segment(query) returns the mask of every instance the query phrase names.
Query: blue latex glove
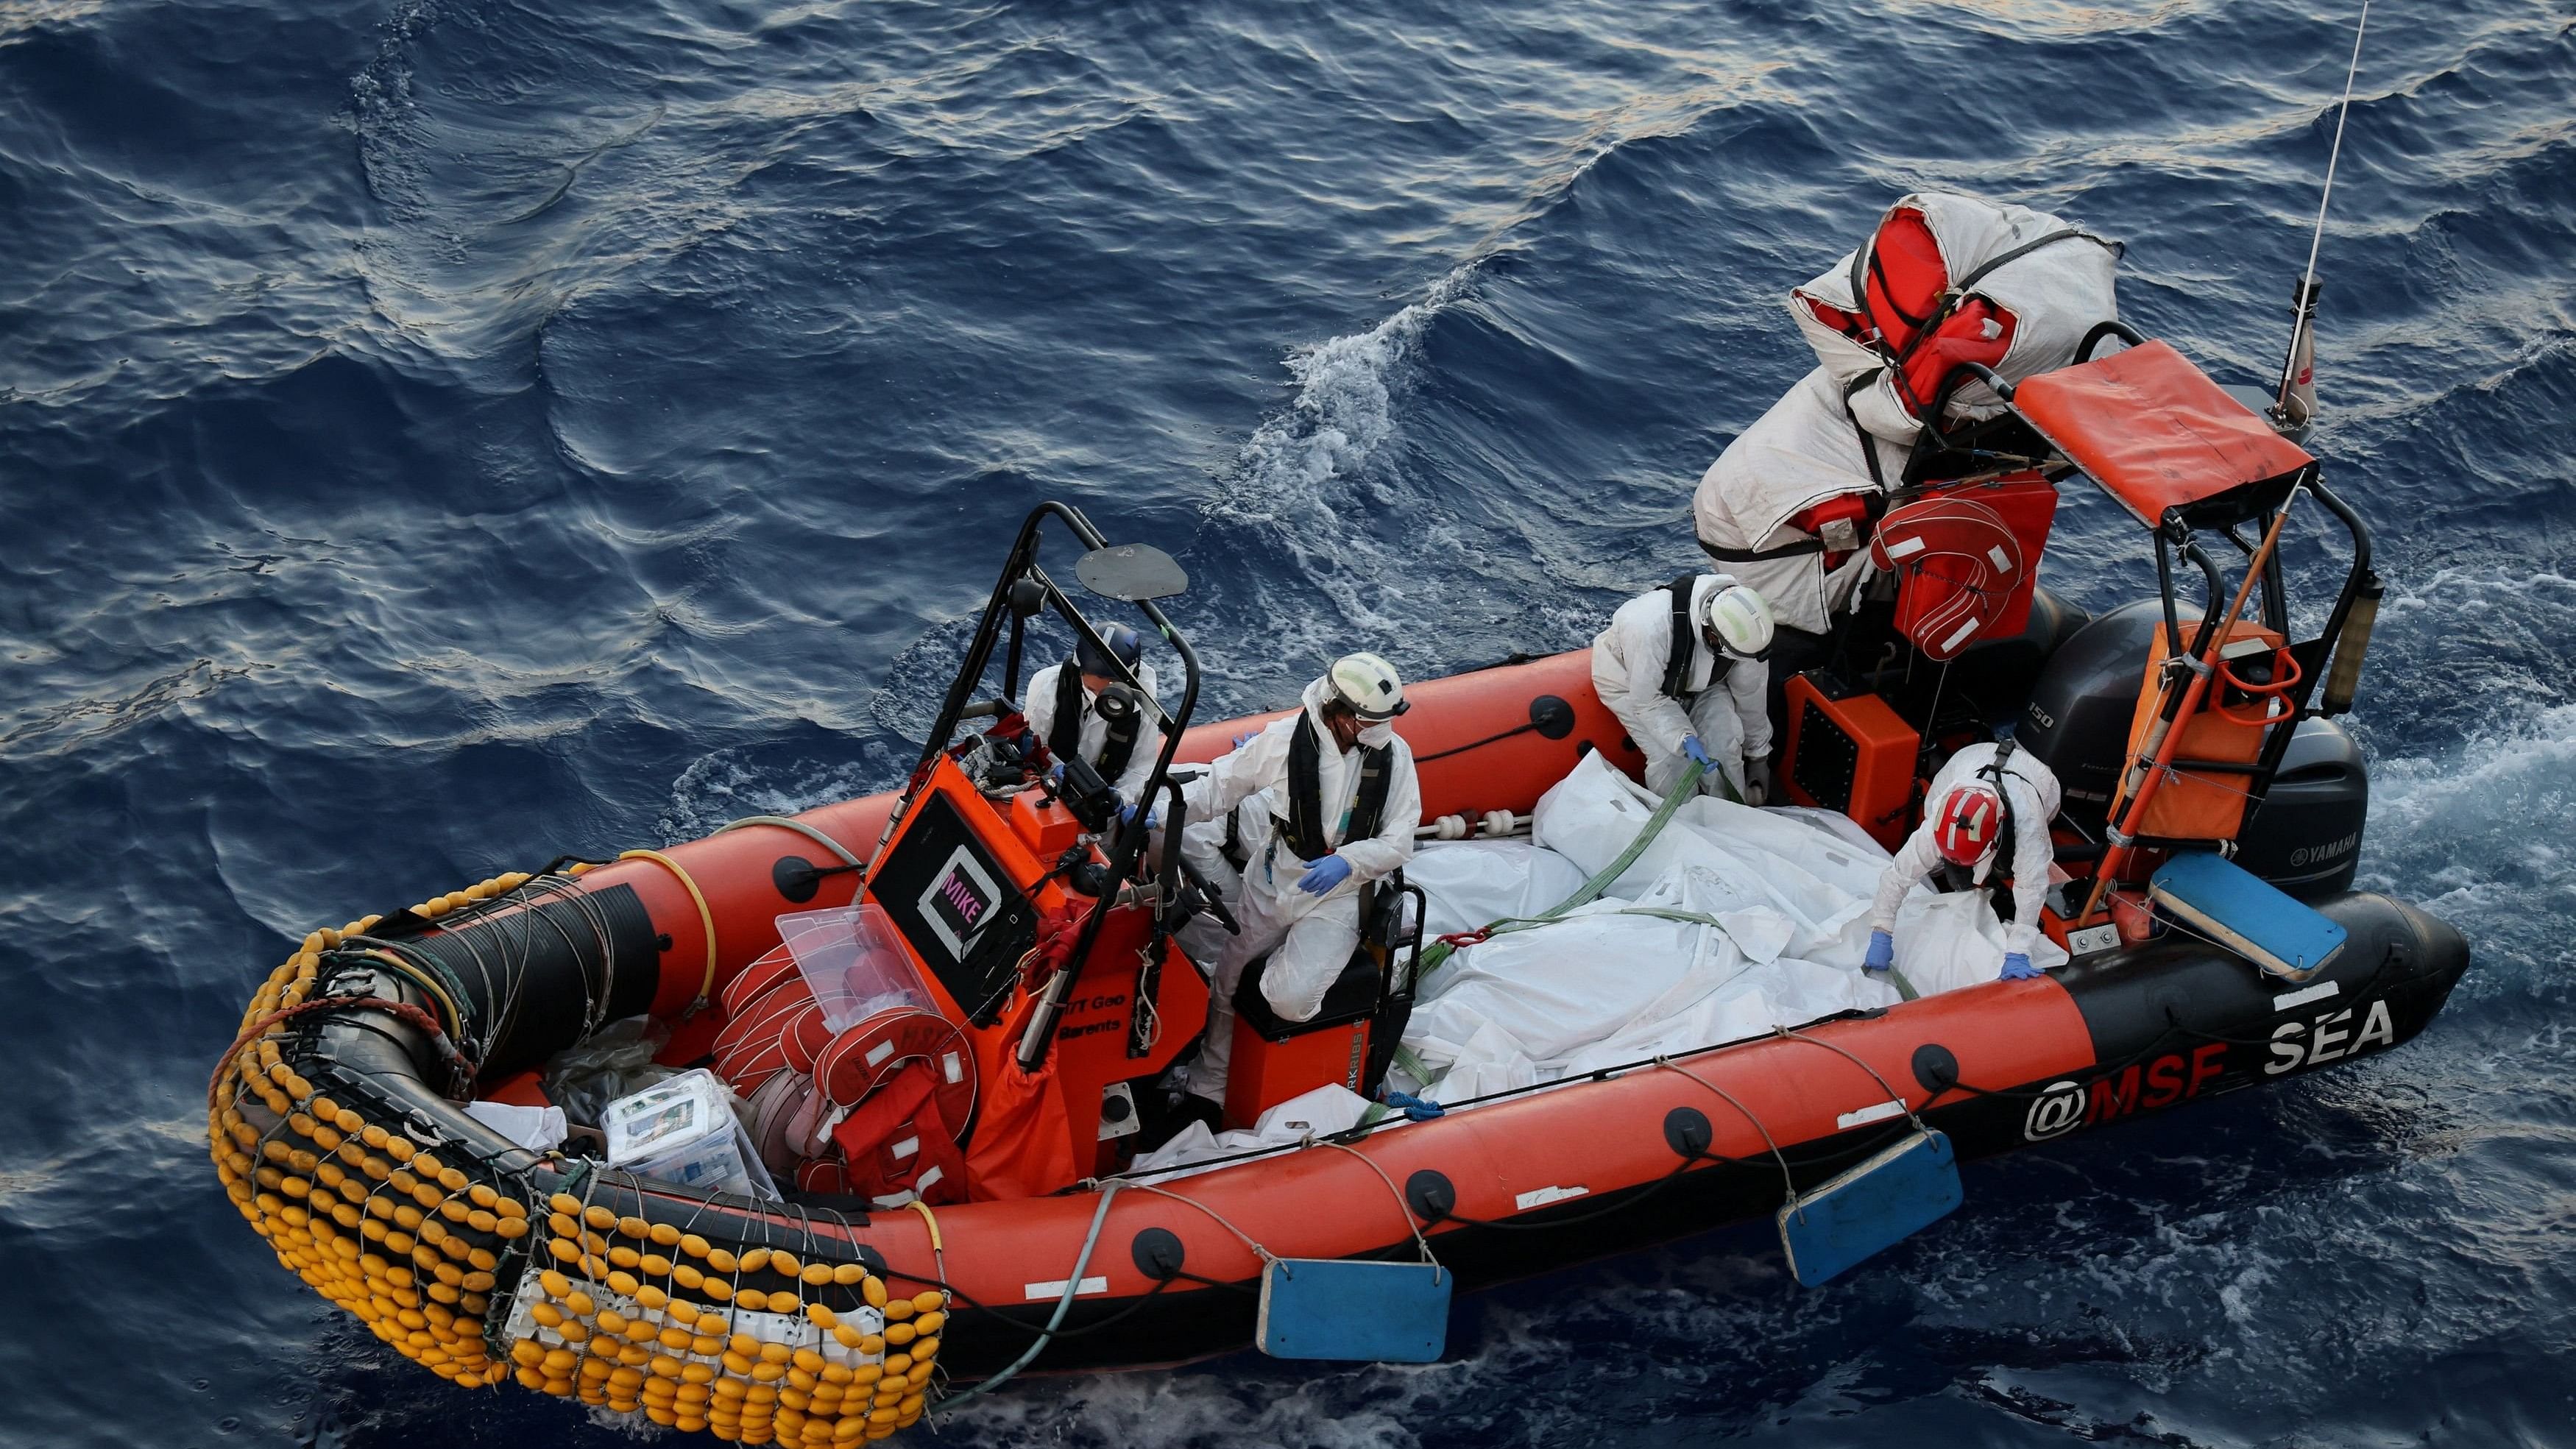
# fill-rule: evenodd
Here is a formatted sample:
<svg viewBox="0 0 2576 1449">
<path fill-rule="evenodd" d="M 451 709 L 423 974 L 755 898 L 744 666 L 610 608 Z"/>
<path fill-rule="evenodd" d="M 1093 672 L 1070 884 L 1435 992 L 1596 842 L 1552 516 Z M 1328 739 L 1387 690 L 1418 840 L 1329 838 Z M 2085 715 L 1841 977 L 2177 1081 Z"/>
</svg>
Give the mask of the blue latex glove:
<svg viewBox="0 0 2576 1449">
<path fill-rule="evenodd" d="M 1891 934 L 1884 930 L 1874 930 L 1871 935 L 1864 962 L 1864 969 L 1868 971 L 1885 971 L 1891 969 L 1893 964 Z"/>
<path fill-rule="evenodd" d="M 1232 739 L 1232 747 L 1239 750 L 1258 737 L 1259 731 L 1248 731 L 1235 735 Z"/>
<path fill-rule="evenodd" d="M 1698 736 L 1694 733 L 1686 735 L 1682 745 L 1683 753 L 1695 763 L 1704 769 L 1714 765 L 1713 759 Z"/>
<path fill-rule="evenodd" d="M 1347 880 L 1352 874 L 1352 866 L 1336 853 L 1312 863 L 1297 883 L 1298 888 L 1309 895 L 1322 896 Z"/>
<path fill-rule="evenodd" d="M 2010 981 L 2036 978 L 2044 974 L 2033 965 L 2026 953 L 2006 953 L 1999 979 Z"/>
<path fill-rule="evenodd" d="M 1052 762 L 1047 771 L 1046 778 L 1052 783 L 1061 785 L 1065 774 L 1066 767 L 1064 762 L 1060 759 Z"/>
<path fill-rule="evenodd" d="M 1122 825 L 1131 823 L 1136 816 L 1137 808 L 1133 803 L 1121 805 L 1119 819 Z M 1145 816 L 1145 825 L 1150 829 L 1158 825 L 1158 815 L 1154 810 L 1147 810 Z"/>
</svg>

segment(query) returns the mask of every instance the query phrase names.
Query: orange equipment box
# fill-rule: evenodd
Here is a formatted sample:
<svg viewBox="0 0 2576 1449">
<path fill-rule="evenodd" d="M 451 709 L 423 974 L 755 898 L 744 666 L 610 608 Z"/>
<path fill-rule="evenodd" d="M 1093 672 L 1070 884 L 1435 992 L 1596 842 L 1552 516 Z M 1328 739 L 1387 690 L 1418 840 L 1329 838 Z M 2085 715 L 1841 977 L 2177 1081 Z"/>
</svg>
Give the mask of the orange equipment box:
<svg viewBox="0 0 2576 1449">
<path fill-rule="evenodd" d="M 1901 845 L 1910 825 L 1920 735 L 1876 694 L 1849 690 L 1829 675 L 1810 672 L 1793 676 L 1785 687 L 1788 723 L 1784 773 L 1790 798 L 1798 804 L 1842 811 L 1891 851 Z"/>
<path fill-rule="evenodd" d="M 2148 805 L 2139 835 L 2168 839 L 2231 841 L 2243 823 L 2251 774 L 2245 769 L 2258 759 L 2266 729 L 2291 717 L 2264 695 L 2229 706 L 2224 681 L 2214 681 L 2197 714 L 2183 724 L 2171 771 Z M 2136 760 L 2160 704 L 2168 642 L 2164 628 L 2158 625 L 2128 739 L 2129 759 Z M 2222 663 L 2234 669 L 2275 658 L 2282 636 L 2252 620 L 2238 619 L 2221 648 Z M 2117 822 L 2126 803 L 2126 765 L 2110 816 Z"/>
<path fill-rule="evenodd" d="M 1025 846 L 1040 860 L 1051 862 L 1079 840 L 1083 832 L 1081 822 L 1059 802 L 1037 789 L 1024 789 L 1011 798 L 1009 809 L 1013 829 Z"/>
<path fill-rule="evenodd" d="M 1270 1107 L 1335 1081 L 1355 1092 L 1360 1090 L 1371 1028 L 1370 1018 L 1307 1029 L 1282 1041 L 1265 1036 L 1240 1015 L 1236 1019 L 1224 1107 L 1224 1126 L 1228 1129 L 1248 1128 Z"/>
</svg>

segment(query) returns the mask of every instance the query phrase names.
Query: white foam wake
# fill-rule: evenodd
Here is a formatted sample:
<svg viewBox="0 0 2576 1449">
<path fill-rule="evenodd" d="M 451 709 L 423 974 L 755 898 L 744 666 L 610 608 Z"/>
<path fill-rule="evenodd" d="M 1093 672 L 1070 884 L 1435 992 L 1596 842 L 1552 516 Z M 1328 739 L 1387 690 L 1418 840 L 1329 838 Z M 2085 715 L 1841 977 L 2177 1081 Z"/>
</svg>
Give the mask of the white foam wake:
<svg viewBox="0 0 2576 1449">
<path fill-rule="evenodd" d="M 1214 524 L 1253 528 L 1295 558 L 1297 575 L 1321 589 L 1347 621 L 1375 631 L 1398 627 L 1406 575 L 1416 571 L 1424 531 L 1433 527 L 1424 499 L 1403 497 L 1390 479 L 1370 483 L 1367 465 L 1399 431 L 1399 401 L 1419 354 L 1422 335 L 1439 311 L 1463 294 L 1474 273 L 1470 262 L 1449 271 L 1416 300 L 1367 330 L 1292 349 L 1284 363 L 1298 390 L 1285 410 L 1261 423 L 1203 514 Z M 1399 549 L 1370 538 L 1360 518 L 1399 505 L 1413 518 L 1409 544 Z"/>
</svg>

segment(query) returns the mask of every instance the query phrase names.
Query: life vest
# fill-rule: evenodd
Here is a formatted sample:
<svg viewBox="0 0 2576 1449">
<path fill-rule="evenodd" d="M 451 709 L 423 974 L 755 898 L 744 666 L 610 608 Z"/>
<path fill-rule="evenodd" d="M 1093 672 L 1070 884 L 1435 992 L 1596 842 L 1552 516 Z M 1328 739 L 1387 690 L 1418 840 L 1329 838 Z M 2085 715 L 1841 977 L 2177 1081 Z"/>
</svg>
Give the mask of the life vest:
<svg viewBox="0 0 2576 1449">
<path fill-rule="evenodd" d="M 1311 711 L 1301 711 L 1290 747 L 1287 765 L 1288 816 L 1278 820 L 1275 838 L 1289 847 L 1302 860 L 1318 860 L 1334 851 L 1323 817 L 1320 778 L 1320 737 Z M 1344 840 L 1367 839 L 1379 834 L 1384 808 L 1392 786 L 1394 745 L 1390 744 L 1359 749 L 1361 774 Z"/>
<path fill-rule="evenodd" d="M 1686 702 L 1701 692 L 1687 688 L 1692 669 L 1703 646 L 1691 615 L 1692 597 L 1703 574 L 1685 573 L 1666 586 L 1671 608 L 1672 640 L 1662 688 L 1667 697 Z M 1733 658 L 1719 650 L 1714 657 L 1707 688 L 1713 688 L 1724 679 L 1732 666 Z"/>
<path fill-rule="evenodd" d="M 718 1074 L 749 1102 L 755 1146 L 765 1165 L 808 1191 L 848 1194 L 892 1205 L 913 1195 L 935 1204 L 964 1200 L 967 1185 L 964 1158 L 955 1137 L 974 1116 L 978 1083 L 972 1049 L 960 1029 L 934 1013 L 911 1008 L 880 1011 L 834 1034 L 787 947 L 775 947 L 729 983 L 723 998 L 730 1019 L 712 1047 Z"/>
<path fill-rule="evenodd" d="M 1900 203 L 1851 257 L 1846 282 L 1853 305 L 1848 310 L 1802 287 L 1792 301 L 1818 324 L 1879 358 L 1880 368 L 1850 377 L 1844 390 L 1847 399 L 1885 378 L 1908 415 L 1938 424 L 1927 416 L 1945 380 L 1963 362 L 1998 367 L 2011 350 L 2021 320 L 2013 309 L 1975 290 L 1992 273 L 2042 248 L 2075 239 L 2111 246 L 2071 226 L 2060 226 L 1989 257 L 1955 277 L 1921 206 Z"/>
<path fill-rule="evenodd" d="M 1077 757 L 1084 714 L 1090 708 L 1077 659 L 1069 658 L 1057 669 L 1054 718 L 1047 741 L 1049 751 L 1062 760 Z M 1105 735 L 1100 758 L 1091 762 L 1105 780 L 1114 784 L 1125 772 L 1139 735 L 1143 711 L 1139 708 L 1120 720 L 1103 713 Z"/>
</svg>

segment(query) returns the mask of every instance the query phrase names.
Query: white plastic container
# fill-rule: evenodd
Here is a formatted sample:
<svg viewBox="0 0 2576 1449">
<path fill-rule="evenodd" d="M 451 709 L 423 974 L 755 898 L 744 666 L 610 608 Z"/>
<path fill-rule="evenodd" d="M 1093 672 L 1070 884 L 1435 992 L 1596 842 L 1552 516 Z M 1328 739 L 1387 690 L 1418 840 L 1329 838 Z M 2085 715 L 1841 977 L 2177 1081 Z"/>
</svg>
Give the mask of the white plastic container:
<svg viewBox="0 0 2576 1449">
<path fill-rule="evenodd" d="M 868 904 L 857 907 L 794 913 L 775 918 L 780 934 L 821 1011 L 826 1029 L 836 1034 L 882 1011 L 904 1007 L 937 1010 L 888 914 L 878 905 Z"/>
<path fill-rule="evenodd" d="M 779 1194 L 732 1109 L 732 1094 L 711 1072 L 695 1068 L 611 1103 L 603 1114 L 609 1165 L 680 1186 L 776 1199 Z"/>
</svg>

